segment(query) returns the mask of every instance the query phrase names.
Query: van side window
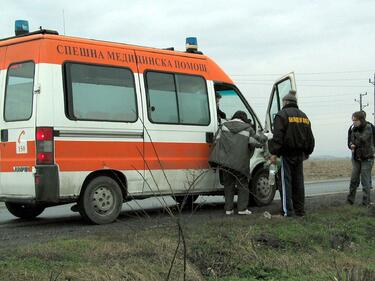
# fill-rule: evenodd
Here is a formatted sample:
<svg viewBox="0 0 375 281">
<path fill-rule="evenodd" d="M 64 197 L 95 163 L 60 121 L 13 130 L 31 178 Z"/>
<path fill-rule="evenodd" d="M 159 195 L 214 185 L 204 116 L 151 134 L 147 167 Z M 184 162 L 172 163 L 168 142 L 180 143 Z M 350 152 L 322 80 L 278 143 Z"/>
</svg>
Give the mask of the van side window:
<svg viewBox="0 0 375 281">
<path fill-rule="evenodd" d="M 24 62 L 11 65 L 8 70 L 7 75 L 7 80 L 5 97 L 4 116 L 5 121 L 21 121 L 30 119 L 32 115 L 33 99 L 34 72 L 35 68 L 35 64 L 32 62 Z"/>
<path fill-rule="evenodd" d="M 195 76 L 181 75 L 176 75 L 176 81 L 178 97 L 178 104 L 180 119 L 181 124 L 192 124 L 207 125 L 210 123 L 208 101 L 206 86 L 204 79 L 200 77 Z"/>
<path fill-rule="evenodd" d="M 177 102 L 177 98 L 175 88 L 174 78 L 173 74 L 160 73 L 149 72 L 147 75 L 148 95 L 149 101 L 149 114 L 150 120 L 156 123 L 179 123 L 178 115 Z"/>
<path fill-rule="evenodd" d="M 75 120 L 115 121 L 122 122 L 135 122 L 137 119 L 137 107 L 133 73 L 128 69 L 114 67 L 73 63 L 72 63 L 65 63 L 67 110 L 67 118 Z"/>
<path fill-rule="evenodd" d="M 150 122 L 159 123 L 193 125 L 208 125 L 210 121 L 208 98 L 206 83 L 202 77 L 189 75 L 154 72 L 146 72 L 146 82 L 148 105 L 148 111 Z"/>
</svg>

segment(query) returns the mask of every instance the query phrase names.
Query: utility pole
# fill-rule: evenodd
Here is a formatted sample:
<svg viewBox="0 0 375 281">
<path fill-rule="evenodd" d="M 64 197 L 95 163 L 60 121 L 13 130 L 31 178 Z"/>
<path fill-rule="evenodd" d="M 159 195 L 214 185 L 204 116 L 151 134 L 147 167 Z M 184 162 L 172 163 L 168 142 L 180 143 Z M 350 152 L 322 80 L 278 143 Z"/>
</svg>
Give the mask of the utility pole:
<svg viewBox="0 0 375 281">
<path fill-rule="evenodd" d="M 369 79 L 369 83 L 373 85 L 374 85 L 374 110 L 373 114 L 374 118 L 374 125 L 375 123 L 375 72 L 374 74 L 374 78 L 372 79 L 374 79 L 372 82 L 370 77 Z"/>
<path fill-rule="evenodd" d="M 359 100 L 355 99 L 354 100 L 354 101 L 359 102 L 360 106 L 360 111 L 363 111 L 364 108 L 369 105 L 368 103 L 365 105 L 363 105 L 362 98 L 363 96 L 367 95 L 367 91 L 365 94 L 360 94 L 359 96 Z"/>
</svg>

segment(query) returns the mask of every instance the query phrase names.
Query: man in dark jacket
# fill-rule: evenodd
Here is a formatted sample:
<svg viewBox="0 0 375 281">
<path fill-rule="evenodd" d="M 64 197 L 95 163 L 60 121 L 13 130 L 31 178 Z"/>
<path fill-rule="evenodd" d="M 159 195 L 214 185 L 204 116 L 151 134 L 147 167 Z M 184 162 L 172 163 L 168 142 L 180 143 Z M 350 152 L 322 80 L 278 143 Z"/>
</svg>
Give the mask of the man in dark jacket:
<svg viewBox="0 0 375 281">
<path fill-rule="evenodd" d="M 216 103 L 217 113 L 218 123 L 220 124 L 222 123 L 222 119 L 225 120 L 226 120 L 226 116 L 225 112 L 221 111 L 220 106 L 220 100 L 222 97 L 217 91 L 215 94 Z"/>
<path fill-rule="evenodd" d="M 363 111 L 353 112 L 352 118 L 353 124 L 352 130 L 348 134 L 348 146 L 352 151 L 352 172 L 347 203 L 353 204 L 355 200 L 356 191 L 361 180 L 363 188 L 363 196 L 362 205 L 368 206 L 371 201 L 370 195 L 371 183 L 371 173 L 374 160 L 374 149 L 373 130 L 371 124 L 367 123 Z"/>
<path fill-rule="evenodd" d="M 225 204 L 225 210 L 227 215 L 234 215 L 234 206 L 233 201 L 237 185 L 238 195 L 238 200 L 237 204 L 238 214 L 243 215 L 248 215 L 252 213 L 247 209 L 249 196 L 248 183 L 250 175 L 250 159 L 253 154 L 255 147 L 263 147 L 262 143 L 265 143 L 267 139 L 265 136 L 257 136 L 251 125 L 247 123 L 247 114 L 242 111 L 237 111 L 229 121 L 223 123 L 217 132 L 215 142 L 209 158 L 209 163 L 211 167 L 219 168 L 223 173 Z"/>
<path fill-rule="evenodd" d="M 351 145 L 352 133 L 354 126 L 353 124 L 349 127 L 348 132 L 348 139 L 347 137 L 348 148 L 351 149 Z M 371 122 L 367 121 L 365 122 L 370 125 L 372 129 L 373 141 L 373 145 L 375 148 L 375 127 Z M 372 189 L 372 179 L 370 176 L 370 189 Z M 365 118 L 366 120 L 366 112 L 364 111 L 360 111 L 363 112 Z"/>
<path fill-rule="evenodd" d="M 307 159 L 314 149 L 315 143 L 314 137 L 311 128 L 311 124 L 306 114 L 299 109 L 297 105 L 296 92 L 291 90 L 283 99 L 283 108 L 276 115 L 274 121 L 274 127 L 273 138 L 269 140 L 268 146 L 271 154 L 271 163 L 276 163 L 276 158 L 281 156 L 281 190 L 280 190 L 282 202 L 282 215 L 287 216 L 304 216 L 305 212 L 304 207 L 305 190 L 304 189 L 303 160 Z"/>
<path fill-rule="evenodd" d="M 350 145 L 349 144 L 351 140 L 351 137 L 352 131 L 354 127 L 353 123 L 349 128 L 348 131 L 348 136 L 347 140 L 349 149 L 350 149 Z M 375 126 L 370 122 L 366 120 L 366 122 L 366 123 L 370 125 L 372 129 L 373 139 L 373 145 L 375 148 Z M 364 111 L 360 111 L 363 112 L 365 119 L 366 119 L 366 112 Z"/>
</svg>

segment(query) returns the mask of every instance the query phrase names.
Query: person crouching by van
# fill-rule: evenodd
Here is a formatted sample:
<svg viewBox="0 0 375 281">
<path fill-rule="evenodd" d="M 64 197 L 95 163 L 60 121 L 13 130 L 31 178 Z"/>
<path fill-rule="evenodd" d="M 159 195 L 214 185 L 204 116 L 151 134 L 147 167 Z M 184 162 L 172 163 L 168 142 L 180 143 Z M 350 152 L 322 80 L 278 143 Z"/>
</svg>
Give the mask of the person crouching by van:
<svg viewBox="0 0 375 281">
<path fill-rule="evenodd" d="M 236 186 L 238 193 L 238 198 L 237 207 L 239 215 L 250 215 L 251 211 L 247 209 L 249 197 L 249 193 L 248 184 L 250 176 L 250 169 L 249 167 L 250 159 L 253 154 L 256 147 L 262 147 L 266 141 L 266 137 L 256 135 L 251 125 L 247 123 L 247 114 L 242 111 L 237 111 L 230 120 L 225 122 L 219 127 L 209 159 L 209 166 L 219 168 L 223 173 L 223 178 L 225 202 L 225 211 L 228 216 L 234 214 L 234 196 L 236 192 Z"/>
<path fill-rule="evenodd" d="M 366 206 L 370 205 L 371 173 L 374 161 L 373 132 L 371 124 L 367 123 L 365 119 L 365 114 L 361 111 L 353 113 L 352 117 L 353 125 L 350 136 L 348 138 L 348 146 L 352 153 L 352 172 L 347 201 L 350 204 L 354 204 L 357 189 L 361 180 L 363 188 L 363 196 L 362 205 Z"/>
</svg>

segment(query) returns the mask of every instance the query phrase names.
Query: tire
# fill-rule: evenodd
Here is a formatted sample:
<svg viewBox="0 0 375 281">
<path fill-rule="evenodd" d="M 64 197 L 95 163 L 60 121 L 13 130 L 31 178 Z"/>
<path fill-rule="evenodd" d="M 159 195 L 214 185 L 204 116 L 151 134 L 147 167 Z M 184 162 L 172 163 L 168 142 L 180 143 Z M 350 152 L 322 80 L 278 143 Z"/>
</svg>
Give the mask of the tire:
<svg viewBox="0 0 375 281">
<path fill-rule="evenodd" d="M 38 216 L 44 211 L 45 207 L 40 205 L 28 204 L 19 203 L 5 202 L 5 204 L 9 212 L 13 215 L 20 218 L 25 219 L 32 219 Z"/>
<path fill-rule="evenodd" d="M 265 206 L 271 204 L 274 198 L 276 190 L 276 185 L 272 186 L 271 187 L 268 183 L 268 179 L 269 173 L 268 169 L 260 168 L 254 175 L 250 183 L 250 202 L 254 202 L 256 206 Z"/>
<path fill-rule="evenodd" d="M 181 195 L 177 196 L 174 196 L 173 198 L 176 202 L 182 206 L 182 208 L 188 206 L 186 207 L 191 207 L 196 200 L 198 199 L 199 195 Z"/>
<path fill-rule="evenodd" d="M 105 224 L 110 223 L 116 220 L 121 210 L 123 201 L 122 192 L 120 187 L 116 181 L 109 177 L 105 176 L 100 176 L 90 181 L 81 194 L 78 205 L 81 216 L 86 220 L 91 223 L 96 224 Z"/>
</svg>

